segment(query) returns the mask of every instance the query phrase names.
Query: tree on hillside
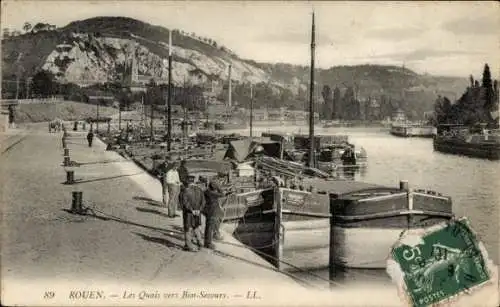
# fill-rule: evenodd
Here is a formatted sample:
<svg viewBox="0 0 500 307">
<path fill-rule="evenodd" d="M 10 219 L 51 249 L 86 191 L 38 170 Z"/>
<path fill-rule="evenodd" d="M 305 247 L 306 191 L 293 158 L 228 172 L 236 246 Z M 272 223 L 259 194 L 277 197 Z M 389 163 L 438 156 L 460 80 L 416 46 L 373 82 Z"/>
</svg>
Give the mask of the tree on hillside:
<svg viewBox="0 0 500 307">
<path fill-rule="evenodd" d="M 489 112 L 492 111 L 495 106 L 494 95 L 494 91 L 491 76 L 490 69 L 488 64 L 485 64 L 484 70 L 483 73 L 482 85 L 483 89 L 483 95 L 482 100 L 483 98 L 484 106 L 485 110 Z"/>
<path fill-rule="evenodd" d="M 119 104 L 119 108 L 122 110 L 128 110 L 133 102 L 132 92 L 127 88 L 125 88 L 118 92 L 116 96 L 118 99 Z"/>
<path fill-rule="evenodd" d="M 29 22 L 25 22 L 23 26 L 23 30 L 26 32 L 29 32 L 32 28 L 32 26 Z"/>
<path fill-rule="evenodd" d="M 355 98 L 354 88 L 349 86 L 344 94 L 344 95 L 342 103 L 343 114 L 342 118 L 344 119 L 351 120 L 356 119 L 357 113 L 357 108 Z"/>
<path fill-rule="evenodd" d="M 161 89 L 152 78 L 149 83 L 147 85 L 147 89 L 145 97 L 145 103 L 151 105 L 158 105 L 163 103 L 162 91 Z"/>
<path fill-rule="evenodd" d="M 32 91 L 36 96 L 44 98 L 51 96 L 55 93 L 56 87 L 55 79 L 53 74 L 45 70 L 41 70 L 34 75 L 32 79 Z"/>
<path fill-rule="evenodd" d="M 329 85 L 324 85 L 323 87 L 322 94 L 321 92 L 323 99 L 324 103 L 323 104 L 323 109 L 320 114 L 320 118 L 328 120 L 331 120 L 333 100 L 333 94 L 331 89 Z"/>
<path fill-rule="evenodd" d="M 341 118 L 342 106 L 341 107 L 342 99 L 340 89 L 337 87 L 336 86 L 333 92 L 332 111 L 333 109 L 332 119 L 339 119 Z"/>
</svg>

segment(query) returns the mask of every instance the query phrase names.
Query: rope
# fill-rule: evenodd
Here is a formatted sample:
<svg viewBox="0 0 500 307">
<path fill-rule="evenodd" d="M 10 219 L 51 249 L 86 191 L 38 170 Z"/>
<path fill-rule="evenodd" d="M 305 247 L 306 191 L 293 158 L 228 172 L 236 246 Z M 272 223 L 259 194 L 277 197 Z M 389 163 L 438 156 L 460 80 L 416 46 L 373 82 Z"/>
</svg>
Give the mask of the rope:
<svg viewBox="0 0 500 307">
<path fill-rule="evenodd" d="M 83 207 L 81 212 L 78 213 L 83 216 L 86 221 L 90 216 L 98 217 L 96 213 L 97 212 L 112 219 L 124 222 L 130 224 L 137 224 L 127 220 L 107 213 L 97 209 L 95 204 L 91 207 Z M 324 281 L 341 286 L 344 285 L 325 279 L 322 277 L 306 271 L 284 261 L 281 260 L 279 261 L 305 273 L 308 273 L 313 276 Z M 256 249 L 242 244 L 238 244 L 227 242 L 219 242 L 225 244 L 243 248 L 249 249 L 258 254 L 274 258 L 274 257 L 266 255 L 266 254 Z M 307 281 L 295 276 L 291 273 L 280 271 L 273 267 L 273 270 L 288 276 L 312 287 L 321 288 L 312 284 Z M 215 253 L 223 257 L 227 257 L 238 258 L 236 257 L 218 250 L 214 250 Z M 157 229 L 153 229 L 160 232 L 161 230 Z"/>
</svg>

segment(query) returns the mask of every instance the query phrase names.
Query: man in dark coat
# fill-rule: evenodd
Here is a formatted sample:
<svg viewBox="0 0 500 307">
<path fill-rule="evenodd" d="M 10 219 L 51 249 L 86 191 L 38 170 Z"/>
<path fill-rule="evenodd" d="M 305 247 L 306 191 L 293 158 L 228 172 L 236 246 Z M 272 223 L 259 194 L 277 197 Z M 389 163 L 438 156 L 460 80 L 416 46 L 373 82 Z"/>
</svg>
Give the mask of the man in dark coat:
<svg viewBox="0 0 500 307">
<path fill-rule="evenodd" d="M 215 235 L 215 239 L 222 239 L 222 238 L 219 232 L 220 222 L 221 217 L 222 219 L 223 211 L 220 202 L 221 197 L 225 196 L 225 194 L 220 187 L 215 181 L 211 181 L 208 185 L 206 192 L 205 190 L 206 205 L 203 212 L 206 218 L 205 230 L 204 234 L 205 240 L 204 244 L 206 248 L 214 249 L 214 246 L 212 242 Z"/>
<path fill-rule="evenodd" d="M 342 155 L 341 158 L 343 162 L 343 164 L 348 165 L 356 165 L 356 159 L 355 152 L 354 148 L 348 146 Z"/>
<path fill-rule="evenodd" d="M 87 135 L 87 138 L 89 146 L 90 147 L 92 147 L 92 143 L 93 141 L 94 135 L 91 129 Z"/>
<path fill-rule="evenodd" d="M 185 238 L 185 249 L 192 252 L 198 251 L 202 244 L 201 223 L 201 211 L 205 206 L 205 198 L 202 189 L 194 184 L 190 184 L 182 191 L 182 203 L 183 219 Z M 197 241 L 198 249 L 195 245 L 193 241 Z"/>
<path fill-rule="evenodd" d="M 187 186 L 189 182 L 189 174 L 188 170 L 186 166 L 186 161 L 184 160 L 182 160 L 178 169 L 178 172 L 181 183 L 185 186 Z"/>
</svg>

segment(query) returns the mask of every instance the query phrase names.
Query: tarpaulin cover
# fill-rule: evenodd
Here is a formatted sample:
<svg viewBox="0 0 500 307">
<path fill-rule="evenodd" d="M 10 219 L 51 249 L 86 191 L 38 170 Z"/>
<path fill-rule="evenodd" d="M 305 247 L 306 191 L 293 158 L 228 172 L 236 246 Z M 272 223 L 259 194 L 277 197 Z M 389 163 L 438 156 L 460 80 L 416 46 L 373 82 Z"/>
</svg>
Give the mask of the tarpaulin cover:
<svg viewBox="0 0 500 307">
<path fill-rule="evenodd" d="M 239 162 L 242 162 L 249 158 L 253 155 L 254 151 L 259 145 L 263 147 L 265 155 L 274 156 L 279 156 L 280 150 L 280 142 L 273 141 L 268 138 L 253 138 L 255 139 L 246 138 L 246 139 L 234 141 L 231 141 L 227 150 L 224 158 L 233 159 Z"/>
</svg>

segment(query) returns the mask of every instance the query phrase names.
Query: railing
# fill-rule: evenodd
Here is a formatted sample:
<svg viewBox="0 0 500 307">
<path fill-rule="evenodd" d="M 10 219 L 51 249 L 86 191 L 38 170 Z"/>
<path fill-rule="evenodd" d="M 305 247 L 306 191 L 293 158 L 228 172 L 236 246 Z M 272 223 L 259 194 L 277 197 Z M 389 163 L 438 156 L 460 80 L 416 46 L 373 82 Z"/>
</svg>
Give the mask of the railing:
<svg viewBox="0 0 500 307">
<path fill-rule="evenodd" d="M 2 99 L 1 101 L 1 105 L 8 105 L 27 104 L 51 104 L 56 103 L 62 101 L 62 98 L 53 97 L 51 98 L 43 98 L 23 99 Z"/>
</svg>

